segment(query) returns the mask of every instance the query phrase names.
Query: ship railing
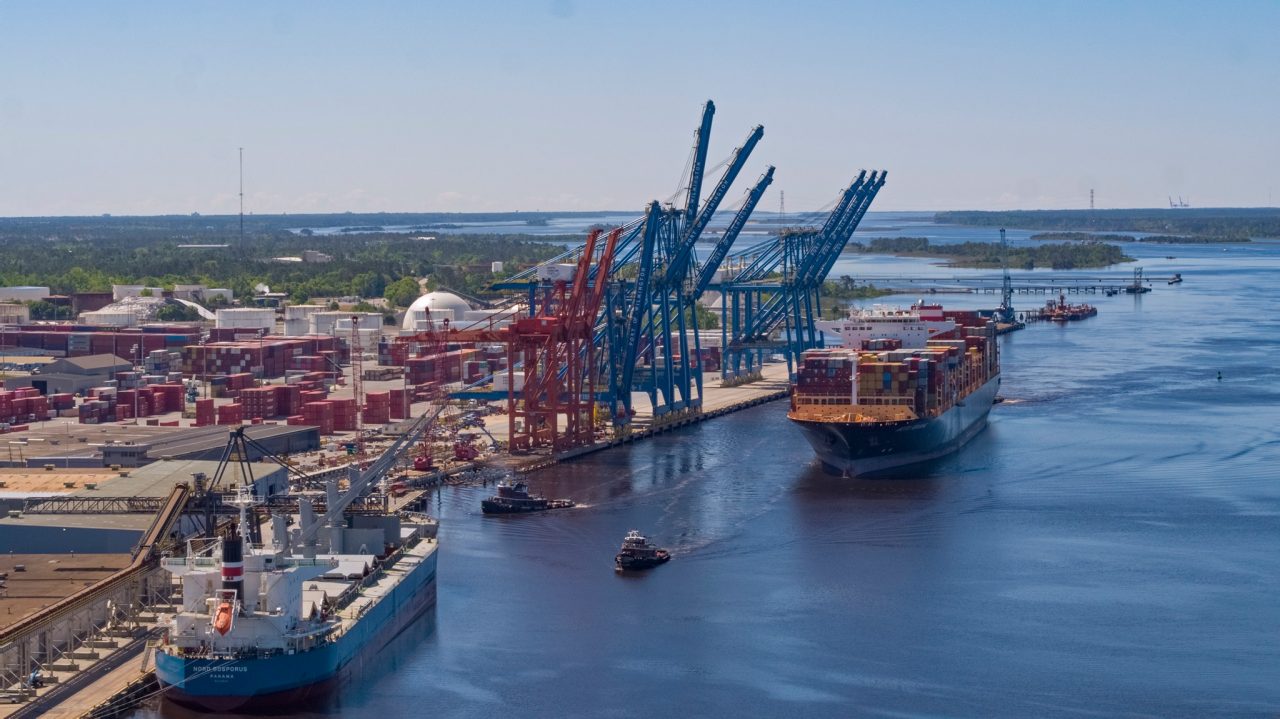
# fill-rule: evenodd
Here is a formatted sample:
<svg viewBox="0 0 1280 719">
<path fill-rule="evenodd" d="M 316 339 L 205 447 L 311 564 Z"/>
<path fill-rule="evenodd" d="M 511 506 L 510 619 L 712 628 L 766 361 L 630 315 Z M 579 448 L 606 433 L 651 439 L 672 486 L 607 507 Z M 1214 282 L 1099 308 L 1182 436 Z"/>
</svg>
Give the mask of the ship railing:
<svg viewBox="0 0 1280 719">
<path fill-rule="evenodd" d="M 220 565 L 221 559 L 216 557 L 196 556 L 188 556 L 186 557 L 166 557 L 161 560 L 161 567 L 167 569 L 177 569 L 212 568 Z M 276 568 L 285 568 L 291 566 L 305 567 L 314 566 L 338 567 L 338 560 L 326 558 L 286 557 Z"/>
</svg>

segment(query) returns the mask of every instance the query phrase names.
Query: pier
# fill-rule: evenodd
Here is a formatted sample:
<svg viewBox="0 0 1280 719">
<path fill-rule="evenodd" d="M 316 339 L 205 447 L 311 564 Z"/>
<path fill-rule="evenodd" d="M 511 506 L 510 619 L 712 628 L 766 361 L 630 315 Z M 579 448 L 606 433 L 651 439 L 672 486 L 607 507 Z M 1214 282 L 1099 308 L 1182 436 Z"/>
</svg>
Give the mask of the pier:
<svg viewBox="0 0 1280 719">
<path fill-rule="evenodd" d="M 924 292 L 931 294 L 1000 294 L 1002 290 L 1002 278 L 998 276 L 986 277 L 949 277 L 859 276 L 858 280 L 894 294 L 911 294 Z M 1011 283 L 1012 293 L 1022 295 L 1086 294 L 1124 293 L 1134 285 L 1133 275 L 1068 276 L 1049 276 L 1042 278 L 1015 280 Z M 1149 289 L 1158 284 L 1168 284 L 1174 277 L 1143 276 L 1142 286 Z"/>
</svg>

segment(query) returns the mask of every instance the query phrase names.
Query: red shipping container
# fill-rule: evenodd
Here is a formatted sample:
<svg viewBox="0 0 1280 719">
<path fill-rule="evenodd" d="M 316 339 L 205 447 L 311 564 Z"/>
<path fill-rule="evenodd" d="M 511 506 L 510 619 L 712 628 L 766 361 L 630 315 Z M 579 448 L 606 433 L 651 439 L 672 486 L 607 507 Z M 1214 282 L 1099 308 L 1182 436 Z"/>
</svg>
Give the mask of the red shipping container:
<svg viewBox="0 0 1280 719">
<path fill-rule="evenodd" d="M 220 425 L 233 425 L 240 424 L 242 420 L 242 406 L 238 404 L 232 403 L 217 408 L 217 423 Z"/>
</svg>

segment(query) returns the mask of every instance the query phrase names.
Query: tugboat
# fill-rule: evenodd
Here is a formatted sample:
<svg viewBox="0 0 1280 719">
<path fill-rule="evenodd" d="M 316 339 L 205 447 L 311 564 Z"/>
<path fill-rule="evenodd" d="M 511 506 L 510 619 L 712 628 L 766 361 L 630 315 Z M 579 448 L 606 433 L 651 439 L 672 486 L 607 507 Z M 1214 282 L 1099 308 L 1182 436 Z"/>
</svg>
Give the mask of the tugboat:
<svg viewBox="0 0 1280 719">
<path fill-rule="evenodd" d="M 574 507 L 576 503 L 567 499 L 549 499 L 542 497 L 531 497 L 528 492 L 528 486 L 523 482 L 515 482 L 503 481 L 498 484 L 497 489 L 498 493 L 482 501 L 482 511 L 486 514 L 508 514 L 533 512 Z"/>
<path fill-rule="evenodd" d="M 1183 283 L 1183 279 L 1180 273 L 1176 273 L 1168 280 L 1167 284 L 1171 285 Z"/>
<path fill-rule="evenodd" d="M 1079 320 L 1096 316 L 1098 312 L 1096 308 L 1088 304 L 1073 305 L 1066 302 L 1065 294 L 1060 292 L 1058 301 L 1048 300 L 1044 309 L 1040 310 L 1040 318 L 1046 320 L 1062 323 Z"/>
<path fill-rule="evenodd" d="M 648 540 L 636 530 L 630 530 L 626 536 L 619 552 L 615 558 L 615 571 L 638 570 L 648 569 L 669 561 L 670 555 L 668 551 L 649 544 Z"/>
</svg>

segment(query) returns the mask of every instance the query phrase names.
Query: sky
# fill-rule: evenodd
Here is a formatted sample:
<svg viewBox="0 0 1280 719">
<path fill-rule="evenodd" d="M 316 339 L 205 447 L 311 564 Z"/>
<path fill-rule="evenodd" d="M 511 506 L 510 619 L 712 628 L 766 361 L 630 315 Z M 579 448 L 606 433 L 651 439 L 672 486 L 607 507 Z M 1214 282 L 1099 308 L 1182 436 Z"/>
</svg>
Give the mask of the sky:
<svg viewBox="0 0 1280 719">
<path fill-rule="evenodd" d="M 1280 1 L 1254 2 L 953 2 L 566 0 L 419 2 L 0 2 L 0 216 L 236 213 L 239 148 L 243 147 L 246 213 L 628 210 L 677 194 L 704 101 L 717 104 L 708 164 L 723 161 L 758 123 L 766 132 L 724 204 L 731 207 L 770 163 L 778 172 L 759 209 L 797 211 L 827 207 L 860 168 L 889 171 L 873 210 L 1088 208 L 1091 188 L 1098 208 L 1167 206 L 1169 195 L 1199 207 L 1280 205 Z"/>
</svg>

